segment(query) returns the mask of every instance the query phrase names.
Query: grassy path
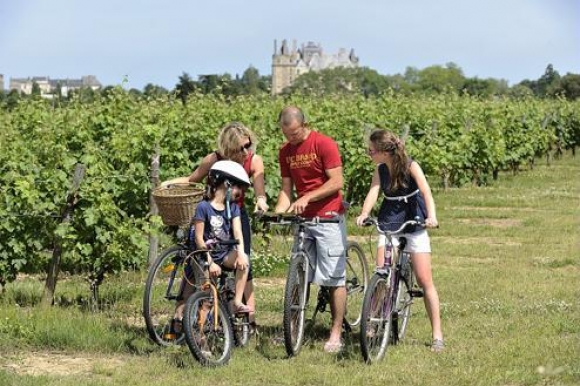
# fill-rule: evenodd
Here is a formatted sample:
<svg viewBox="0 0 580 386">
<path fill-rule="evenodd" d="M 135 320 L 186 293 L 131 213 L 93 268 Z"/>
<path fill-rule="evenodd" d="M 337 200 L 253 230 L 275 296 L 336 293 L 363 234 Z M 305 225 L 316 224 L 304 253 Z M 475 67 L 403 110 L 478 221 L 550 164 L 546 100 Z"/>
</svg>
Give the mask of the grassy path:
<svg viewBox="0 0 580 386">
<path fill-rule="evenodd" d="M 297 358 L 285 359 L 282 348 L 270 339 L 280 334 L 281 304 L 284 280 L 280 278 L 256 278 L 262 335 L 247 348 L 235 351 L 230 366 L 213 370 L 203 369 L 192 359 L 186 347 L 159 349 L 147 341 L 139 317 L 142 275 L 134 280 L 120 279 L 103 292 L 114 292 L 116 304 L 101 314 L 88 313 L 75 307 L 56 307 L 47 311 L 36 307 L 14 307 L 14 301 L 36 297 L 43 286 L 41 281 L 29 280 L 10 285 L 0 306 L 0 385 L 180 385 L 185 382 L 203 385 L 423 385 L 580 385 L 580 159 L 567 156 L 550 166 L 537 165 L 535 169 L 516 176 L 502 175 L 494 187 L 463 188 L 435 194 L 441 228 L 431 233 L 434 253 L 434 274 L 442 304 L 443 327 L 448 347 L 442 355 L 434 355 L 425 346 L 431 334 L 422 303 L 416 303 L 407 338 L 401 345 L 390 349 L 382 366 L 368 366 L 362 363 L 355 337 L 347 340 L 347 350 L 341 355 L 327 355 L 322 352 L 325 331 L 322 327 Z M 82 288 L 61 286 L 61 291 L 80 292 Z"/>
</svg>

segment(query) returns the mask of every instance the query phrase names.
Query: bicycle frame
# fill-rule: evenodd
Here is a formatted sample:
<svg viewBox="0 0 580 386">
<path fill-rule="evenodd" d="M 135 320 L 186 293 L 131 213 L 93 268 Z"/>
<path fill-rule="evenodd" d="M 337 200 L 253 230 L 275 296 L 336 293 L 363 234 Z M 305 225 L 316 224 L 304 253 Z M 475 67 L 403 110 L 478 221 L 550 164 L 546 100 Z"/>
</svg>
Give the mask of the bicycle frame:
<svg viewBox="0 0 580 386">
<path fill-rule="evenodd" d="M 369 218 L 362 224 L 366 226 L 374 225 L 378 234 L 386 236 L 386 243 L 384 249 L 384 266 L 376 269 L 371 280 L 371 284 L 363 305 L 363 318 L 360 336 L 361 349 L 365 361 L 371 363 L 382 359 L 387 349 L 389 341 L 396 343 L 399 338 L 403 336 L 409 311 L 406 296 L 400 297 L 400 287 L 402 279 L 408 295 L 412 300 L 413 295 L 410 289 L 410 284 L 402 274 L 403 264 L 402 257 L 410 253 L 404 251 L 406 240 L 402 238 L 396 246 L 393 241 L 394 237 L 401 234 L 408 225 L 425 226 L 415 220 L 405 222 L 396 231 L 386 231 L 382 229 L 378 221 L 373 218 Z M 402 333 L 398 333 L 398 324 L 400 313 L 403 318 Z M 391 245 L 391 254 L 386 253 Z M 404 307 L 399 307 L 400 302 L 404 303 Z M 378 309 L 377 304 L 383 304 Z M 375 289 L 380 291 L 375 293 Z"/>
</svg>

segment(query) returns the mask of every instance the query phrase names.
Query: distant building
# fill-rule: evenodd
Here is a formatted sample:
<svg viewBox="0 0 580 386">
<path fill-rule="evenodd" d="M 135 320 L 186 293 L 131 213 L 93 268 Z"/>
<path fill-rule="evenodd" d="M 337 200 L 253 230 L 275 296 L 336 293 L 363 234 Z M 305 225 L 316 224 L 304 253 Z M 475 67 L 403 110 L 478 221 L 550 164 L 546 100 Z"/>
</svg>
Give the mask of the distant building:
<svg viewBox="0 0 580 386">
<path fill-rule="evenodd" d="M 95 76 L 91 75 L 81 77 L 81 79 L 51 79 L 47 77 L 10 78 L 9 89 L 18 91 L 28 95 L 32 93 L 34 83 L 38 84 L 42 96 L 50 97 L 58 92 L 60 87 L 60 94 L 66 96 L 70 90 L 73 90 L 83 88 L 90 88 L 94 90 L 100 89 L 102 86 Z"/>
<path fill-rule="evenodd" d="M 3 74 L 0 74 L 0 92 L 4 91 L 4 78 Z"/>
<path fill-rule="evenodd" d="M 278 50 L 276 39 L 274 42 L 274 53 L 272 59 L 272 83 L 271 92 L 273 96 L 281 93 L 283 89 L 292 85 L 298 76 L 311 71 L 340 67 L 354 68 L 358 66 L 359 58 L 355 56 L 353 48 L 348 52 L 344 49 L 340 49 L 337 54 L 324 54 L 321 45 L 310 41 L 306 46 L 302 44 L 301 48 L 297 49 L 295 40 L 293 43 L 293 48 L 289 48 L 286 40 L 283 40 L 280 49 Z"/>
</svg>

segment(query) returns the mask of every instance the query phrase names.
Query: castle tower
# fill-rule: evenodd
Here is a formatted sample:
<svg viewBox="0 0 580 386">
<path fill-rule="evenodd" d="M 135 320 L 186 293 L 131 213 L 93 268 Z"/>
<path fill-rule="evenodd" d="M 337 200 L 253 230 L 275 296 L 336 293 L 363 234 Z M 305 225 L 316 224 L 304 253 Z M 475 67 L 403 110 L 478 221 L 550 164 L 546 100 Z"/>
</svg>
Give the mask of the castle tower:
<svg viewBox="0 0 580 386">
<path fill-rule="evenodd" d="M 272 80 L 271 95 L 277 95 L 281 93 L 283 89 L 291 85 L 297 77 L 297 73 L 296 69 L 299 59 L 299 55 L 296 49 L 296 45 L 294 42 L 294 47 L 290 49 L 286 40 L 284 39 L 279 51 L 277 49 L 277 43 L 275 40 L 274 49 L 274 53 L 272 57 Z"/>
</svg>

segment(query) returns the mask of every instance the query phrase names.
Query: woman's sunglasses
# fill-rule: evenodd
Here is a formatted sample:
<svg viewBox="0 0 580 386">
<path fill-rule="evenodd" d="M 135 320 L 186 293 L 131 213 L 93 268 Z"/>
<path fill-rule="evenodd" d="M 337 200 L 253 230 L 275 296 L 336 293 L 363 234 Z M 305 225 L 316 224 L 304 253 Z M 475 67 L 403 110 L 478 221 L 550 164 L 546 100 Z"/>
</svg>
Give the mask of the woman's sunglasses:
<svg viewBox="0 0 580 386">
<path fill-rule="evenodd" d="M 244 145 L 240 147 L 239 151 L 242 152 L 244 152 L 244 150 L 249 150 L 251 148 L 252 144 L 251 139 L 249 142 Z"/>
</svg>

